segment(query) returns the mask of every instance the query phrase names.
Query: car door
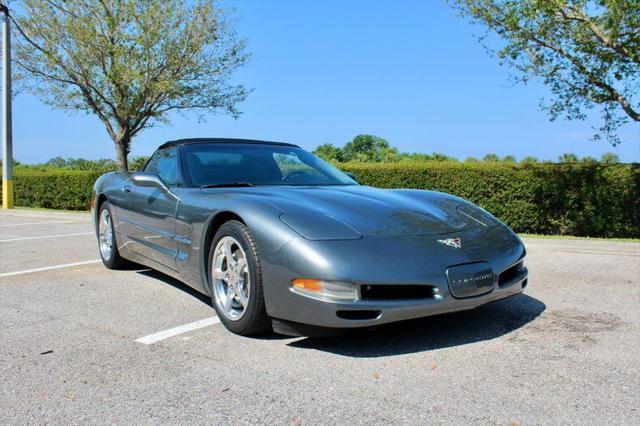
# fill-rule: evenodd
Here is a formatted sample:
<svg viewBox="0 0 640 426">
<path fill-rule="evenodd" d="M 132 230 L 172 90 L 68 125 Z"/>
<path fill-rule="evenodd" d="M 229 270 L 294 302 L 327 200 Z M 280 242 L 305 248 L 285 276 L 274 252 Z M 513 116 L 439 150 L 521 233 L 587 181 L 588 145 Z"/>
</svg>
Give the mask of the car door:
<svg viewBox="0 0 640 426">
<path fill-rule="evenodd" d="M 118 210 L 120 231 L 124 238 L 127 248 L 139 254 L 175 270 L 176 266 L 177 245 L 175 237 L 176 219 L 175 218 L 178 202 L 175 196 L 158 188 L 154 188 L 137 186 L 130 181 L 123 188 L 124 196 Z M 171 146 L 156 151 L 144 168 L 144 172 L 156 174 L 171 191 L 178 185 L 178 172 L 177 147 Z"/>
</svg>

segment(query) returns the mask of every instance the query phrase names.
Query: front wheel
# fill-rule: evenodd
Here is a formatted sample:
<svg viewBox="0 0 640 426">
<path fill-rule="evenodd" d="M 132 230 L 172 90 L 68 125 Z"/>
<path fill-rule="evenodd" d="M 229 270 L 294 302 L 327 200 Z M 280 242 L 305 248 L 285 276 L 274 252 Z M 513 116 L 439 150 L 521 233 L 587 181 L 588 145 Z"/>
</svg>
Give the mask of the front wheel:
<svg viewBox="0 0 640 426">
<path fill-rule="evenodd" d="M 209 281 L 211 285 L 212 301 L 219 318 L 228 330 L 241 335 L 252 335 L 268 330 L 271 325 L 265 306 L 259 257 L 253 236 L 245 225 L 238 221 L 229 221 L 222 225 L 215 235 L 211 244 L 209 258 Z"/>
<path fill-rule="evenodd" d="M 101 259 L 104 265 L 110 269 L 118 269 L 126 265 L 127 261 L 123 258 L 120 255 L 117 247 L 111 211 L 109 202 L 105 201 L 100 207 L 97 225 L 97 229 L 99 248 Z"/>
</svg>

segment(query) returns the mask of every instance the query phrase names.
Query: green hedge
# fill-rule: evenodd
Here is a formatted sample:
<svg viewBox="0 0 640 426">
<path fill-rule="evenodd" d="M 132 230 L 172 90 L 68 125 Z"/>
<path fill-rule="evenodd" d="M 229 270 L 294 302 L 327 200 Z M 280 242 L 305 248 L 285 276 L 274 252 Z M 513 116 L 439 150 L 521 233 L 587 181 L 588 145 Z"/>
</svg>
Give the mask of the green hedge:
<svg viewBox="0 0 640 426">
<path fill-rule="evenodd" d="M 450 193 L 467 199 L 481 206 L 502 220 L 517 232 L 601 237 L 640 238 L 640 168 L 638 164 L 594 165 L 549 164 L 529 165 L 437 163 L 398 163 L 388 164 L 346 163 L 338 165 L 342 170 L 352 172 L 361 184 L 384 188 L 413 188 L 434 190 Z"/>
<path fill-rule="evenodd" d="M 338 164 L 341 169 L 354 173 L 361 184 L 384 188 L 415 188 L 442 191 L 463 197 L 485 208 L 510 226 L 517 232 L 602 237 L 640 238 L 640 164 L 596 165 L 541 164 L 535 165 L 432 163 L 394 163 L 390 164 L 352 163 Z M 17 170 L 15 174 L 15 204 L 19 206 L 77 210 L 87 210 L 90 205 L 91 189 L 100 172 L 72 171 L 39 171 Z"/>
<path fill-rule="evenodd" d="M 46 171 L 17 170 L 14 174 L 14 204 L 17 206 L 72 210 L 88 210 L 90 206 L 93 184 L 102 173 L 93 171 L 70 171 L 66 170 Z"/>
</svg>

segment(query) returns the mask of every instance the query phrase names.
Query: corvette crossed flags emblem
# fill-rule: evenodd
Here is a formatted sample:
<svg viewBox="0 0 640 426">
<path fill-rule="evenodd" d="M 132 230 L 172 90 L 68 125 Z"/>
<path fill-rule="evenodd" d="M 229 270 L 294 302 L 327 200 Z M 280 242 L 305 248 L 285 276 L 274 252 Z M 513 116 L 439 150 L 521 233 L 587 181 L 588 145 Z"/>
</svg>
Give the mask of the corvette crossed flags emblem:
<svg viewBox="0 0 640 426">
<path fill-rule="evenodd" d="M 458 237 L 454 237 L 456 238 L 451 238 L 439 240 L 436 240 L 440 243 L 454 248 L 461 248 L 461 239 Z"/>
</svg>

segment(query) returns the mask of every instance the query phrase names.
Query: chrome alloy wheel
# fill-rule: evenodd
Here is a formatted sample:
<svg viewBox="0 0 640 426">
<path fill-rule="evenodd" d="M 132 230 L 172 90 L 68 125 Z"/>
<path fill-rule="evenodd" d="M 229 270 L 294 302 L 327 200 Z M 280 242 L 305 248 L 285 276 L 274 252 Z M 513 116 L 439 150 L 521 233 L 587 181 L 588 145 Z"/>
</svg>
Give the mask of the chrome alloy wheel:
<svg viewBox="0 0 640 426">
<path fill-rule="evenodd" d="M 107 260 L 111 258 L 113 240 L 111 218 L 108 209 L 104 208 L 100 215 L 98 235 L 99 233 L 99 246 L 101 254 L 103 259 Z"/>
<path fill-rule="evenodd" d="M 213 282 L 213 291 L 215 303 L 226 318 L 232 321 L 236 321 L 242 318 L 247 308 L 250 294 L 250 273 L 246 254 L 238 241 L 232 237 L 226 235 L 216 244 L 211 266 Z"/>
</svg>

